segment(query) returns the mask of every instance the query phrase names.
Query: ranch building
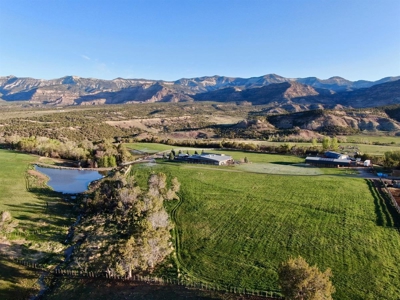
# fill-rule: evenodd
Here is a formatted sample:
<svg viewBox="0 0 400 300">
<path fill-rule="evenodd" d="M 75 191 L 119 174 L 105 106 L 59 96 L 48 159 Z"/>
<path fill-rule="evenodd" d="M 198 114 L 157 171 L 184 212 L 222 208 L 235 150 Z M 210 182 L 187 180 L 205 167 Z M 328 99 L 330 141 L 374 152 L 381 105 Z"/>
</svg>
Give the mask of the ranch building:
<svg viewBox="0 0 400 300">
<path fill-rule="evenodd" d="M 326 151 L 324 155 L 325 158 L 339 159 L 343 160 L 347 160 L 349 159 L 348 155 L 342 154 L 337 152 L 331 151 Z"/>
<path fill-rule="evenodd" d="M 341 159 L 329 158 L 323 157 L 325 158 L 319 157 L 306 157 L 305 163 L 315 166 L 322 167 L 354 167 L 356 166 L 356 162 L 349 159 Z"/>
<path fill-rule="evenodd" d="M 187 155 L 178 156 L 177 158 L 178 160 L 182 160 L 191 163 L 206 164 L 217 165 L 226 165 L 233 164 L 234 162 L 233 158 L 230 156 L 222 154 L 210 154 L 205 153 L 201 154 Z"/>
</svg>

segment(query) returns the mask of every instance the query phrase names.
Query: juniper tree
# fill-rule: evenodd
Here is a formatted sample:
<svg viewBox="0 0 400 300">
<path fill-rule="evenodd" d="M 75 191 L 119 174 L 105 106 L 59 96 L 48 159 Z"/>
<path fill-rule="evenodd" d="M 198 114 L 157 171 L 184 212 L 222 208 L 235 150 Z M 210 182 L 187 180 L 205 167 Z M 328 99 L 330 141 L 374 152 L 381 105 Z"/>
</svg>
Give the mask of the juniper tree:
<svg viewBox="0 0 400 300">
<path fill-rule="evenodd" d="M 280 266 L 278 270 L 279 282 L 286 299 L 293 300 L 332 300 L 331 294 L 335 292 L 335 289 L 330 280 L 332 273 L 329 267 L 325 272 L 321 272 L 316 266 L 311 266 L 300 256 L 296 258 L 291 258 Z"/>
</svg>

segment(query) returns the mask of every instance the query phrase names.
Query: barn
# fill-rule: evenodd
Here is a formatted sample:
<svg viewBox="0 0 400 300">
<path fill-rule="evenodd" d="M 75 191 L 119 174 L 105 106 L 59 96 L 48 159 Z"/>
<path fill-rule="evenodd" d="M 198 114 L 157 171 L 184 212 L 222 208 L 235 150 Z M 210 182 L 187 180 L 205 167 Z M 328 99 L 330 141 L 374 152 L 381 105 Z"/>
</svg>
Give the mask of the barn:
<svg viewBox="0 0 400 300">
<path fill-rule="evenodd" d="M 187 162 L 194 163 L 206 164 L 219 165 L 228 165 L 234 163 L 233 158 L 230 156 L 222 154 L 210 154 L 204 153 L 202 154 L 197 154 L 187 157 Z"/>
<path fill-rule="evenodd" d="M 323 167 L 352 167 L 356 166 L 356 162 L 349 159 L 332 158 L 320 157 L 306 157 L 305 163 L 316 166 Z"/>
</svg>

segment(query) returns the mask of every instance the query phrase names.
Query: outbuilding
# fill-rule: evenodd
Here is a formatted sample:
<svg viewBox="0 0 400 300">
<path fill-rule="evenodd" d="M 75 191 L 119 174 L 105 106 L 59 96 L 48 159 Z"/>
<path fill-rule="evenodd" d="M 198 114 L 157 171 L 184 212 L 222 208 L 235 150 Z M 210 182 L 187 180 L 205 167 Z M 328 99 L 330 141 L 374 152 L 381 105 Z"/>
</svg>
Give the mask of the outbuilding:
<svg viewBox="0 0 400 300">
<path fill-rule="evenodd" d="M 226 165 L 233 164 L 234 162 L 232 157 L 227 155 L 221 154 L 210 154 L 204 153 L 202 154 L 198 154 L 192 155 L 187 158 L 187 161 L 193 163 L 207 164 L 218 165 Z"/>
<path fill-rule="evenodd" d="M 367 167 L 369 167 L 371 165 L 371 161 L 369 160 L 365 160 L 364 162 L 364 166 Z"/>
<path fill-rule="evenodd" d="M 339 159 L 348 160 L 348 155 L 342 154 L 337 152 L 331 151 L 326 151 L 324 155 L 325 158 Z"/>
<path fill-rule="evenodd" d="M 356 166 L 356 162 L 349 159 L 342 159 L 315 157 L 306 157 L 305 163 L 316 166 L 323 167 L 351 167 Z"/>
</svg>

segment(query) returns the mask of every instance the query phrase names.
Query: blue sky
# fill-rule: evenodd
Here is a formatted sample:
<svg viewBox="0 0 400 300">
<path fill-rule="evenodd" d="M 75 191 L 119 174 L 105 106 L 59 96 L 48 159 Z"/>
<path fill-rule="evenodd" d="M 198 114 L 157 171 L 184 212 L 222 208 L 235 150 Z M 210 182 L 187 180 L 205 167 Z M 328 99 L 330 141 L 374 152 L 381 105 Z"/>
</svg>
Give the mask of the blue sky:
<svg viewBox="0 0 400 300">
<path fill-rule="evenodd" d="M 172 80 L 209 75 L 221 75 L 247 78 L 273 73 L 286 77 L 305 77 L 314 76 L 324 79 L 334 76 L 339 76 L 352 80 L 377 80 L 384 77 L 400 75 L 400 0 L 394 0 L 185 0 L 156 1 L 148 0 L 0 0 L 0 76 L 10 75 L 48 79 L 72 75 L 108 79 L 120 77 Z"/>
</svg>

